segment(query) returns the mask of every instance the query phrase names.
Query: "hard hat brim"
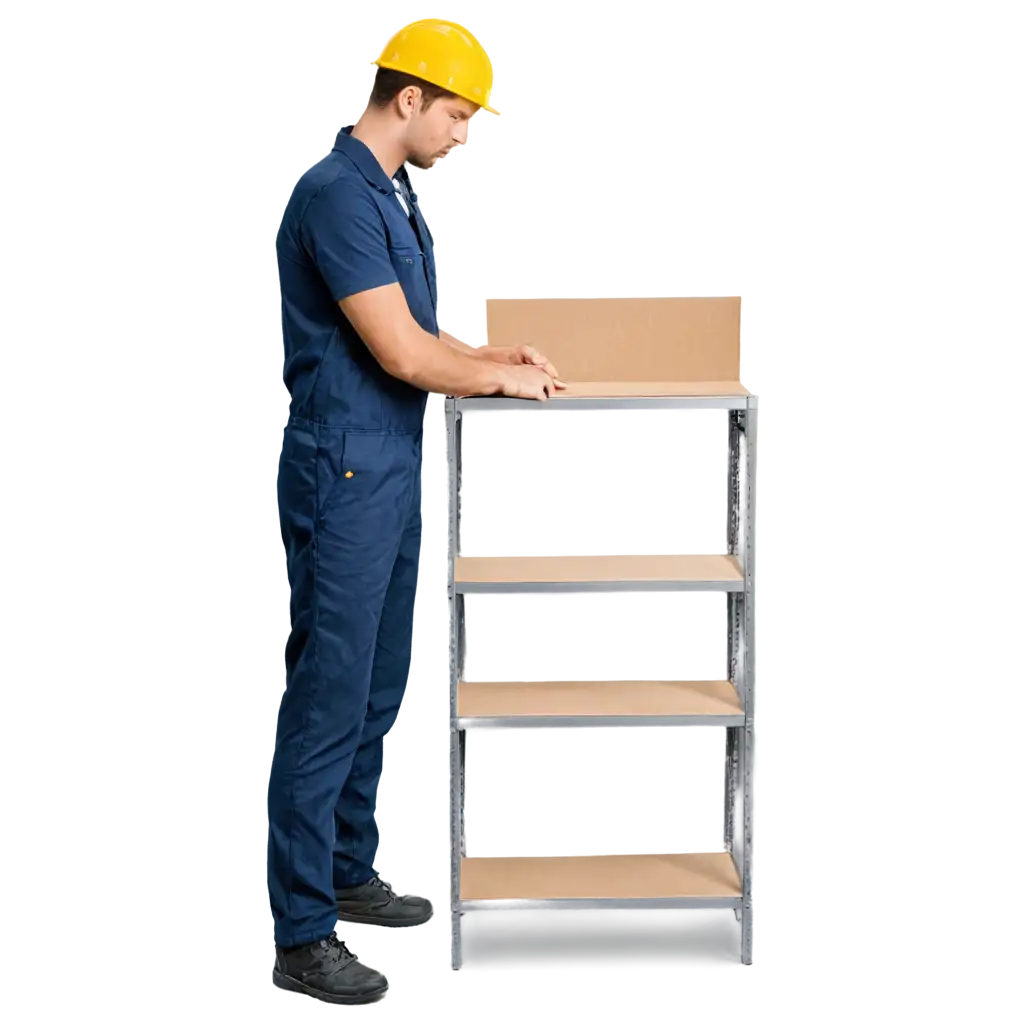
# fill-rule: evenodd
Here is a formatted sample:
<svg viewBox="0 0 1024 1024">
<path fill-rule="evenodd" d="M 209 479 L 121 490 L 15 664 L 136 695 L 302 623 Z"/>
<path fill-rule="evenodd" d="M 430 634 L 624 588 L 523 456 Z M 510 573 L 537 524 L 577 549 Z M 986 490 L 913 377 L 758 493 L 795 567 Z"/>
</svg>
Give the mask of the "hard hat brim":
<svg viewBox="0 0 1024 1024">
<path fill-rule="evenodd" d="M 467 103 L 475 103 L 480 113 L 490 117 L 501 117 L 501 112 L 494 103 L 487 101 L 482 102 L 439 82 L 434 82 L 422 75 L 415 75 L 397 63 L 393 63 L 389 60 L 374 59 L 370 61 L 370 71 L 396 71 L 428 83 L 446 91 L 461 99 L 465 99 Z"/>
</svg>

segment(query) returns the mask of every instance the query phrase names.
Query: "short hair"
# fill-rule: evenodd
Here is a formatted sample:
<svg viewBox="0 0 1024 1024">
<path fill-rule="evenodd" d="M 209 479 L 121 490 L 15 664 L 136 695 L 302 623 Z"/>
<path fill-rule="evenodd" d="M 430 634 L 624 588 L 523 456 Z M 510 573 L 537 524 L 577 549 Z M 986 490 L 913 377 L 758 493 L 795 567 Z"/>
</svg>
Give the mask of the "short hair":
<svg viewBox="0 0 1024 1024">
<path fill-rule="evenodd" d="M 436 99 L 443 97 L 453 97 L 455 94 L 443 88 L 407 73 L 386 68 L 378 67 L 370 99 L 373 104 L 381 108 L 386 107 L 397 94 L 410 85 L 418 86 L 422 92 L 422 109 L 427 110 Z"/>
</svg>

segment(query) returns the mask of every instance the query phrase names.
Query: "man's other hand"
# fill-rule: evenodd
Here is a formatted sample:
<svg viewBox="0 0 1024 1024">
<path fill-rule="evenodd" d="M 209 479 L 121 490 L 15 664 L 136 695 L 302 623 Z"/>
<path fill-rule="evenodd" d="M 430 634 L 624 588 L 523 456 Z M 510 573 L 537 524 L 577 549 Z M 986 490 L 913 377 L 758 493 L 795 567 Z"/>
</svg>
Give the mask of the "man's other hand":
<svg viewBox="0 0 1024 1024">
<path fill-rule="evenodd" d="M 501 370 L 501 394 L 510 397 L 533 399 L 546 401 L 551 393 L 558 387 L 558 383 L 541 367 L 529 364 L 511 364 Z"/>
<path fill-rule="evenodd" d="M 528 345 L 519 345 L 515 346 L 486 346 L 478 350 L 483 357 L 493 361 L 509 365 L 529 365 L 536 366 L 542 369 L 554 380 L 556 388 L 562 389 L 566 387 L 565 383 L 558 379 L 558 373 L 556 367 L 542 354 L 534 348 Z"/>
</svg>

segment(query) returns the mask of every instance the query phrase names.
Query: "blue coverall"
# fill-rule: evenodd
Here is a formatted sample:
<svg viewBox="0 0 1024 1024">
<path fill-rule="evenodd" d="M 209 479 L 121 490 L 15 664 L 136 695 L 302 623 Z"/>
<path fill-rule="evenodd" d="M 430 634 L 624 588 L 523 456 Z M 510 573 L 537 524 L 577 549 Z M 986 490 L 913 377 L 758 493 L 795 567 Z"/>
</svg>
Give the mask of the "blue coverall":
<svg viewBox="0 0 1024 1024">
<path fill-rule="evenodd" d="M 385 373 L 341 311 L 338 301 L 354 293 L 398 281 L 412 314 L 422 328 L 436 335 L 436 279 L 431 238 L 403 164 L 397 176 L 412 214 L 407 215 L 386 172 L 366 144 L 351 136 L 352 125 L 341 129 L 332 152 L 301 177 L 287 205 L 277 238 L 285 356 L 284 377 L 291 399 L 278 470 L 278 504 L 290 586 L 291 631 L 285 649 L 286 687 L 280 706 L 269 790 L 268 884 L 277 946 L 295 946 L 327 937 L 337 922 L 335 891 L 372 878 L 378 837 L 374 815 L 385 735 L 395 721 L 408 678 L 421 531 L 420 498 L 421 449 L 426 392 Z"/>
</svg>

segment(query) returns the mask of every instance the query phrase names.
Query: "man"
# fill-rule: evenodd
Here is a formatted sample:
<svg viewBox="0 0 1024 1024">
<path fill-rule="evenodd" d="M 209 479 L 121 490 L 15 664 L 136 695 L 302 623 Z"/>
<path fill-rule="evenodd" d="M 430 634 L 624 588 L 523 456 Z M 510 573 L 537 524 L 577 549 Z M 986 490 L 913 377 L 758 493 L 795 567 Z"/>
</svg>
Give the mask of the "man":
<svg viewBox="0 0 1024 1024">
<path fill-rule="evenodd" d="M 278 502 L 291 591 L 291 631 L 286 647 L 286 691 L 281 702 L 269 789 L 268 883 L 275 928 L 274 984 L 339 1004 L 371 1001 L 387 991 L 386 977 L 362 964 L 333 933 L 337 919 L 390 926 L 420 925 L 433 913 L 428 899 L 397 895 L 373 868 L 378 839 L 374 815 L 384 736 L 395 721 L 408 676 L 421 529 L 420 488 L 422 425 L 427 393 L 508 395 L 544 401 L 560 384 L 554 367 L 530 346 L 474 349 L 438 329 L 432 240 L 404 164 L 427 170 L 467 138 L 469 120 L 481 106 L 490 111 L 491 63 L 478 41 L 458 24 L 430 19 L 410 24 L 388 42 L 379 59 L 373 93 L 358 123 L 341 129 L 332 152 L 302 176 L 290 197 L 277 238 L 285 355 L 284 378 L 292 399 L 279 463 Z"/>
</svg>

